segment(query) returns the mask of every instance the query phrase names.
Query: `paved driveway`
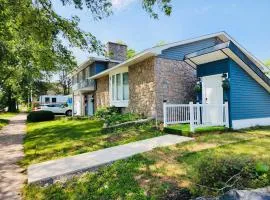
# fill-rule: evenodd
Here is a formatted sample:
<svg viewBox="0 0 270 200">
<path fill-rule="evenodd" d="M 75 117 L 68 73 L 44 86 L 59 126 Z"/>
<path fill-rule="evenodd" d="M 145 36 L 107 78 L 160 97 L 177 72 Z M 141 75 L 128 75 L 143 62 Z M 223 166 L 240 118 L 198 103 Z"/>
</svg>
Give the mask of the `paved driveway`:
<svg viewBox="0 0 270 200">
<path fill-rule="evenodd" d="M 10 119 L 10 124 L 4 127 L 0 130 L 0 200 L 6 200 L 21 199 L 20 194 L 21 189 L 26 178 L 22 173 L 23 169 L 19 167 L 16 163 L 23 157 L 23 148 L 22 144 L 26 126 L 25 124 L 26 116 L 25 114 L 18 114 L 18 115 Z"/>
</svg>

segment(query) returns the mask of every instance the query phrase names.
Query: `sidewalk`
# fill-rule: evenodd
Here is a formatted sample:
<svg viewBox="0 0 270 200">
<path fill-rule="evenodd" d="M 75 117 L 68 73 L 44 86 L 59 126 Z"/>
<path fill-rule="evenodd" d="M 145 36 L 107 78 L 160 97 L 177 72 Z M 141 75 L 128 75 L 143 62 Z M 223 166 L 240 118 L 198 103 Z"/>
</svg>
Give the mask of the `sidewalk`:
<svg viewBox="0 0 270 200">
<path fill-rule="evenodd" d="M 26 178 L 22 173 L 23 169 L 18 166 L 17 163 L 23 156 L 23 137 L 25 133 L 26 124 L 25 126 L 26 114 L 18 114 L 18 115 L 10 119 L 9 125 L 5 126 L 0 131 L 0 190 L 0 199 L 21 199 L 20 194 L 23 184 Z"/>
<path fill-rule="evenodd" d="M 73 156 L 32 165 L 29 166 L 28 171 L 28 183 L 47 182 L 51 182 L 55 179 L 61 178 L 62 176 L 74 174 L 85 171 L 90 171 L 99 167 L 113 162 L 118 160 L 127 158 L 137 154 L 149 151 L 157 147 L 161 147 L 189 141 L 193 139 L 191 138 L 181 136 L 171 135 L 165 135 L 159 137 L 148 139 L 114 147 L 104 149 L 96 151 Z"/>
</svg>

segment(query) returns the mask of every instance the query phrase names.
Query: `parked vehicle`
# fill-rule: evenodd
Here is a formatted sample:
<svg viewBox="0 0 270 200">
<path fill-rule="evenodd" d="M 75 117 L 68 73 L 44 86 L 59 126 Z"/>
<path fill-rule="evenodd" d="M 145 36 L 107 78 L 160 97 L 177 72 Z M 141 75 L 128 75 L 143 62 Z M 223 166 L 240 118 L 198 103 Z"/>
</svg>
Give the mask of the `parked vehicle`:
<svg viewBox="0 0 270 200">
<path fill-rule="evenodd" d="M 73 103 L 72 102 L 72 97 L 69 95 L 41 95 L 39 98 L 39 103 L 42 104 L 59 104 L 69 102 Z"/>
<path fill-rule="evenodd" d="M 55 114 L 65 114 L 67 116 L 72 116 L 72 109 L 67 105 L 69 104 L 43 104 L 39 106 L 37 110 L 41 110 L 50 111 L 54 113 Z"/>
</svg>

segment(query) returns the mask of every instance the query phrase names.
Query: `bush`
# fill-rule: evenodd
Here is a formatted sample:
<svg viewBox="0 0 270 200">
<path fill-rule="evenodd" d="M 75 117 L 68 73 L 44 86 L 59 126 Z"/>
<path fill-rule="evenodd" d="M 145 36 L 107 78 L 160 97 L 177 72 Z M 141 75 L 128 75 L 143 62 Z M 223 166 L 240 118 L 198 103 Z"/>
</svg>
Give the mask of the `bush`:
<svg viewBox="0 0 270 200">
<path fill-rule="evenodd" d="M 219 195 L 233 188 L 239 189 L 252 188 L 257 188 L 264 187 L 270 184 L 270 177 L 269 168 L 266 164 L 257 162 L 253 159 L 242 155 L 238 156 L 227 155 L 205 154 L 207 155 L 200 158 L 200 159 L 194 167 L 192 172 L 193 192 L 196 195 Z"/>
<path fill-rule="evenodd" d="M 108 125 L 115 125 L 121 123 L 127 122 L 129 121 L 133 121 L 143 118 L 137 114 L 131 113 L 127 113 L 123 114 L 121 113 L 121 109 L 113 106 L 113 107 L 102 108 L 98 109 L 96 113 L 95 112 L 95 116 L 97 119 L 101 119 L 106 121 L 104 122 Z"/>
<path fill-rule="evenodd" d="M 105 120 L 113 115 L 118 114 L 122 113 L 121 112 L 120 108 L 118 108 L 114 106 L 110 107 L 107 107 L 98 109 L 95 114 L 95 116 L 96 118 Z"/>
<path fill-rule="evenodd" d="M 27 121 L 30 122 L 36 122 L 47 121 L 54 120 L 54 113 L 50 111 L 32 111 L 34 112 L 30 112 L 27 117 Z"/>
</svg>

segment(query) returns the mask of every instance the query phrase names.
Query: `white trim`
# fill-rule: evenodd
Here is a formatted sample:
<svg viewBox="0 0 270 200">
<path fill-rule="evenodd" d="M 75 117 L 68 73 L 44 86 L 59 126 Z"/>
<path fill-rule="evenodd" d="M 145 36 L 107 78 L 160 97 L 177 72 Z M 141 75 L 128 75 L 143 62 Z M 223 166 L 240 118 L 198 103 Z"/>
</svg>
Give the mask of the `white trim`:
<svg viewBox="0 0 270 200">
<path fill-rule="evenodd" d="M 221 38 L 220 39 L 225 42 L 231 41 L 247 56 L 256 64 L 256 66 L 264 72 L 268 72 L 270 71 L 263 63 L 244 48 L 230 36 L 225 32 L 223 31 L 224 32 L 220 32 L 190 39 L 184 40 L 177 42 L 167 44 L 147 49 L 141 52 L 132 58 L 111 68 L 104 71 L 90 78 L 95 79 L 106 75 L 111 71 L 120 67 L 124 66 L 128 66 L 139 62 L 143 60 L 152 56 L 156 56 L 161 54 L 163 50 L 173 47 L 195 42 L 215 37 Z"/>
<path fill-rule="evenodd" d="M 110 71 L 109 76 L 109 86 L 110 84 L 109 90 L 110 104 L 111 106 L 122 107 L 128 107 L 129 100 L 113 100 L 112 91 L 114 88 L 114 94 L 117 99 L 116 89 L 117 85 L 116 76 L 114 75 L 119 74 L 120 74 L 120 78 L 122 88 L 123 86 L 123 73 L 128 72 L 128 68 L 127 66 L 123 66 L 125 67 L 118 68 L 114 70 Z M 115 76 L 114 80 L 115 82 L 115 86 L 113 89 L 112 84 L 112 76 Z M 119 91 L 121 92 L 121 96 L 123 97 L 123 88 Z"/>
<path fill-rule="evenodd" d="M 138 54 L 134 57 L 113 67 L 103 71 L 102 72 L 91 77 L 89 78 L 94 79 L 96 79 L 104 76 L 109 74 L 111 72 L 119 68 L 123 67 L 127 67 L 131 65 L 135 64 L 144 60 L 150 57 L 157 56 L 158 54 L 151 52 L 144 52 L 139 54 Z"/>
<path fill-rule="evenodd" d="M 236 120 L 232 120 L 232 128 L 235 129 L 239 129 L 252 127 L 257 126 L 265 126 L 270 125 L 270 117 L 265 117 L 267 118 L 258 118 L 246 119 Z"/>
<path fill-rule="evenodd" d="M 229 49 L 228 48 L 223 50 L 230 58 L 231 58 L 244 70 L 254 79 L 269 92 L 270 92 L 270 86 L 262 80 L 262 78 L 260 77 L 249 67 L 238 57 Z"/>
</svg>

